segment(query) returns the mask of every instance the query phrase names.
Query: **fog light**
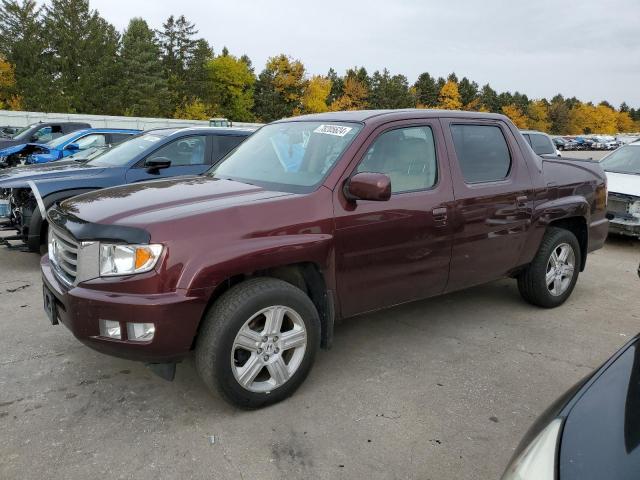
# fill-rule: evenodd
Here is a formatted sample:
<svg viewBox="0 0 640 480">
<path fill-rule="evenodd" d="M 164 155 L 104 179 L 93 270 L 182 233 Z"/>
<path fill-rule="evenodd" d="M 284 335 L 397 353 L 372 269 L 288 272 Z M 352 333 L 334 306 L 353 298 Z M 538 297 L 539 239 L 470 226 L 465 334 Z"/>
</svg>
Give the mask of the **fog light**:
<svg viewBox="0 0 640 480">
<path fill-rule="evenodd" d="M 106 320 L 100 319 L 100 336 L 116 339 L 122 339 L 121 334 L 120 323 L 116 321 Z"/>
<path fill-rule="evenodd" d="M 127 334 L 128 340 L 133 341 L 149 341 L 153 339 L 155 332 L 155 325 L 152 323 L 127 323 Z"/>
</svg>

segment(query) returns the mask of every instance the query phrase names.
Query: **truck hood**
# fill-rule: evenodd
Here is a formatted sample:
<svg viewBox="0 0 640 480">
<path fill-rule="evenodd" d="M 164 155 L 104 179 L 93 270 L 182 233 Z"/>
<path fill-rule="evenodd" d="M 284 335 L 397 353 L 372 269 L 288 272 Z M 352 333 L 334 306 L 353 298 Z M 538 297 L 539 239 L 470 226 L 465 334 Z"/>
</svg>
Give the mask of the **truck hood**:
<svg viewBox="0 0 640 480">
<path fill-rule="evenodd" d="M 151 181 L 104 189 L 74 197 L 62 203 L 60 209 L 86 222 L 144 227 L 149 224 L 171 220 L 232 207 L 246 203 L 260 201 L 272 198 L 293 195 L 289 193 L 265 190 L 261 187 L 233 181 L 204 176 L 194 176 L 165 180 Z"/>
<path fill-rule="evenodd" d="M 37 148 L 38 153 L 49 153 L 50 149 L 46 146 L 41 144 L 31 143 L 21 144 L 11 146 L 0 150 L 0 156 L 6 156 L 21 152 L 26 149 L 30 148 L 35 150 Z"/>
<path fill-rule="evenodd" d="M 608 183 L 608 191 L 611 192 L 640 197 L 640 175 L 629 174 L 610 172 L 606 172 Z"/>
<path fill-rule="evenodd" d="M 51 164 L 22 166 L 4 170 L 0 170 L 0 188 L 5 188 L 22 187 L 29 181 L 36 181 L 45 180 L 63 177 L 78 176 L 86 176 L 97 175 L 105 169 L 103 168 L 95 167 L 83 162 L 71 161 L 57 161 Z"/>
</svg>

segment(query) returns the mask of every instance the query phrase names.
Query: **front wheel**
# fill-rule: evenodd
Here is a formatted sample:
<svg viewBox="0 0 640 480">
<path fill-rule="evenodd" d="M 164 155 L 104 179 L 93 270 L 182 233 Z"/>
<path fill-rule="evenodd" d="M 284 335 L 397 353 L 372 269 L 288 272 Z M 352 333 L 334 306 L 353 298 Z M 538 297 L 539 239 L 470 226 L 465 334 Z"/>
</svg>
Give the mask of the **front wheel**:
<svg viewBox="0 0 640 480">
<path fill-rule="evenodd" d="M 573 233 L 565 229 L 550 227 L 545 234 L 538 252 L 530 265 L 518 276 L 518 287 L 522 297 L 528 302 L 541 307 L 552 308 L 563 304 L 571 294 L 577 281 L 581 262 L 581 253 L 578 241 Z"/>
<path fill-rule="evenodd" d="M 290 396 L 305 379 L 311 368 L 320 343 L 320 322 L 318 312 L 309 297 L 300 289 L 279 279 L 267 278 L 256 278 L 235 286 L 221 296 L 205 316 L 196 347 L 196 367 L 205 384 L 213 391 L 232 403 L 244 408 L 257 408 L 276 403 Z"/>
</svg>

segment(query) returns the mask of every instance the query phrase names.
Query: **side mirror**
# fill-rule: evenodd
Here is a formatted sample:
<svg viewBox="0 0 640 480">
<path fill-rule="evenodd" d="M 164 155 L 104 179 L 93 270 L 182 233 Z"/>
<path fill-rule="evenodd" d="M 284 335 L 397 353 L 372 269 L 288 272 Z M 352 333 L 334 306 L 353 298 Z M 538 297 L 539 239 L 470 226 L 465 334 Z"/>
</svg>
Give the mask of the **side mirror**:
<svg viewBox="0 0 640 480">
<path fill-rule="evenodd" d="M 65 148 L 65 150 L 71 151 L 75 151 L 73 152 L 80 150 L 80 146 L 76 143 L 69 143 Z"/>
<path fill-rule="evenodd" d="M 386 175 L 381 173 L 367 172 L 363 172 L 353 175 L 345 184 L 344 189 L 344 193 L 347 199 L 353 201 L 358 200 L 385 201 L 389 200 L 391 195 L 391 179 Z"/>
<path fill-rule="evenodd" d="M 157 173 L 161 169 L 167 168 L 171 166 L 171 160 L 165 157 L 154 157 L 145 161 L 144 165 L 147 169 L 149 173 Z"/>
</svg>

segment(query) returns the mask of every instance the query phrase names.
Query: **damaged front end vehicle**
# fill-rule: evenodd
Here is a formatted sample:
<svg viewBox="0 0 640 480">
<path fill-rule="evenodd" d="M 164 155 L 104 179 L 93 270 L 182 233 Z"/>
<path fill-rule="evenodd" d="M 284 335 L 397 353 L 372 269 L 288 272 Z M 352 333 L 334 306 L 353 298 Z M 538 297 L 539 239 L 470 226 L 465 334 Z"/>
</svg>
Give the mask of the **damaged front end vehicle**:
<svg viewBox="0 0 640 480">
<path fill-rule="evenodd" d="M 39 208 L 37 199 L 31 187 L 27 183 L 23 186 L 17 186 L 9 188 L 0 188 L 0 230 L 5 231 L 16 232 L 12 235 L 3 237 L 0 242 L 7 246 L 15 248 L 26 249 L 24 245 L 28 243 L 30 229 L 35 212 Z M 10 241 L 20 241 L 19 246 L 13 247 Z"/>
<path fill-rule="evenodd" d="M 608 201 L 607 210 L 610 221 L 609 232 L 624 235 L 640 238 L 640 144 L 630 144 L 616 150 L 601 161 L 602 167 L 606 171 L 608 183 Z"/>
</svg>

